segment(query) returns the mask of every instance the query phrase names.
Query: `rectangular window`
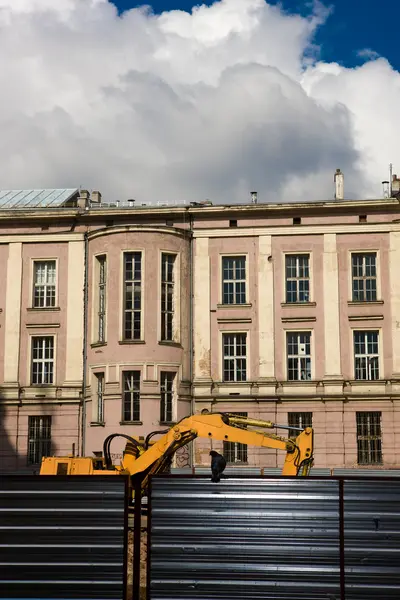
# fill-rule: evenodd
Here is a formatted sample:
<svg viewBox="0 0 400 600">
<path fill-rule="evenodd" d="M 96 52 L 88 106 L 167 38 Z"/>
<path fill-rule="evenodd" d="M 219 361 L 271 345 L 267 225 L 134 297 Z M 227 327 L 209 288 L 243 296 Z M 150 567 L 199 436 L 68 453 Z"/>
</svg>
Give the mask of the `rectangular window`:
<svg viewBox="0 0 400 600">
<path fill-rule="evenodd" d="M 124 340 L 141 340 L 141 322 L 142 300 L 142 256 L 140 252 L 124 253 L 124 319 L 123 332 Z"/>
<path fill-rule="evenodd" d="M 294 381 L 311 380 L 311 332 L 287 332 L 287 375 L 289 381 Z"/>
<path fill-rule="evenodd" d="M 246 464 L 248 461 L 247 444 L 238 443 L 234 442 L 227 442 L 223 441 L 223 454 L 228 464 L 229 463 L 239 463 Z M 247 417 L 249 413 L 245 412 L 235 412 L 234 415 L 239 416 Z M 244 424 L 239 426 L 245 429 L 246 427 Z"/>
<path fill-rule="evenodd" d="M 223 277 L 222 286 L 222 300 L 223 304 L 246 304 L 246 256 L 237 256 L 235 257 L 222 257 L 222 264 Z"/>
<path fill-rule="evenodd" d="M 354 353 L 355 375 L 355 380 L 379 380 L 379 331 L 354 331 Z"/>
<path fill-rule="evenodd" d="M 160 378 L 161 384 L 160 423 L 171 423 L 173 419 L 173 412 L 174 390 L 175 373 L 169 372 L 161 372 Z"/>
<path fill-rule="evenodd" d="M 161 340 L 166 341 L 173 341 L 174 337 L 174 309 L 175 265 L 176 255 L 163 253 L 161 257 Z"/>
<path fill-rule="evenodd" d="M 362 302 L 371 302 L 377 300 L 377 271 L 376 267 L 377 257 L 376 253 L 352 253 L 352 300 Z"/>
<path fill-rule="evenodd" d="M 289 427 L 294 428 L 289 430 L 289 438 L 295 438 L 299 435 L 301 431 L 308 427 L 312 427 L 312 412 L 288 412 L 288 423 Z"/>
<path fill-rule="evenodd" d="M 228 333 L 223 335 L 223 381 L 246 381 L 247 361 L 246 353 L 247 337 L 247 333 Z"/>
<path fill-rule="evenodd" d="M 310 282 L 309 259 L 308 253 L 303 255 L 286 255 L 285 260 L 286 286 L 286 303 L 301 303 L 310 301 Z"/>
<path fill-rule="evenodd" d="M 106 336 L 106 297 L 107 261 L 106 256 L 97 257 L 98 275 L 98 333 L 97 337 L 99 342 L 105 342 Z"/>
<path fill-rule="evenodd" d="M 56 260 L 51 260 L 49 261 L 34 261 L 34 279 L 33 302 L 33 307 L 38 308 L 46 308 L 55 307 L 56 295 Z"/>
<path fill-rule="evenodd" d="M 358 465 L 369 465 L 382 464 L 382 443 L 381 420 L 381 412 L 356 412 L 357 436 Z"/>
<path fill-rule="evenodd" d="M 32 384 L 54 384 L 54 336 L 42 336 L 40 337 L 32 337 L 32 377 L 31 375 Z"/>
<path fill-rule="evenodd" d="M 123 373 L 124 396 L 123 407 L 123 421 L 140 421 L 140 371 L 127 371 Z"/>
<path fill-rule="evenodd" d="M 43 457 L 50 456 L 51 454 L 51 416 L 28 416 L 28 452 L 27 461 L 29 465 L 40 465 Z"/>
<path fill-rule="evenodd" d="M 95 375 L 96 379 L 96 405 L 97 409 L 96 413 L 96 423 L 104 423 L 104 373 L 98 373 Z"/>
</svg>

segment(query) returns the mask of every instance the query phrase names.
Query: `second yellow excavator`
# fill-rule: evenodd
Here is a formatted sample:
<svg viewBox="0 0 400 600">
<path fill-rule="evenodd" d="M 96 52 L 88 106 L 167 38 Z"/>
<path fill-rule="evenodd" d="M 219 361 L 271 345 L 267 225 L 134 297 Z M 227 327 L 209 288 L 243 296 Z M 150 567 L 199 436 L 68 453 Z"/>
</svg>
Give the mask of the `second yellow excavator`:
<svg viewBox="0 0 400 600">
<path fill-rule="evenodd" d="M 281 475 L 294 476 L 308 476 L 313 462 L 313 428 L 299 429 L 297 438 L 289 439 L 261 430 L 276 428 L 290 429 L 286 426 L 281 426 L 268 421 L 259 420 L 228 413 L 208 413 L 186 417 L 167 430 L 150 432 L 143 443 L 125 434 L 112 434 L 105 439 L 103 447 L 103 457 L 43 457 L 40 475 L 129 475 L 133 486 L 136 479 L 141 481 L 142 495 L 147 492 L 149 477 L 154 474 L 165 472 L 169 470 L 173 456 L 178 449 L 199 437 L 217 441 L 237 442 L 248 445 L 281 450 L 287 452 Z M 110 444 L 115 437 L 125 437 L 127 441 L 120 465 L 113 466 L 110 453 Z M 163 436 L 156 441 L 151 441 L 158 435 Z M 246 429 L 253 426 L 259 429 Z"/>
</svg>

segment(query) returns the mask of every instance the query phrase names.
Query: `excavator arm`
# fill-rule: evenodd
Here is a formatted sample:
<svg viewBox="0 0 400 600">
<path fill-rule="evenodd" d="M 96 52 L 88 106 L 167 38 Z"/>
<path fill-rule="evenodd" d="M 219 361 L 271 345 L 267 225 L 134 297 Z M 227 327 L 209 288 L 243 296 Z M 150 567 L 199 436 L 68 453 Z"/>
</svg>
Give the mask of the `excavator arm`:
<svg viewBox="0 0 400 600">
<path fill-rule="evenodd" d="M 255 446 L 283 450 L 286 454 L 282 474 L 291 476 L 308 475 L 312 465 L 313 457 L 313 428 L 307 428 L 299 433 L 295 440 L 284 438 L 274 434 L 263 431 L 246 429 L 247 426 L 263 429 L 269 429 L 277 427 L 273 422 L 241 417 L 227 413 L 214 413 L 190 416 L 183 419 L 175 425 L 150 447 L 141 451 L 131 447 L 131 451 L 128 443 L 122 461 L 121 468 L 132 476 L 142 473 L 146 476 L 142 487 L 147 488 L 147 480 L 149 475 L 164 471 L 171 457 L 179 448 L 198 437 L 207 438 L 212 441 L 224 441 L 235 442 Z"/>
</svg>

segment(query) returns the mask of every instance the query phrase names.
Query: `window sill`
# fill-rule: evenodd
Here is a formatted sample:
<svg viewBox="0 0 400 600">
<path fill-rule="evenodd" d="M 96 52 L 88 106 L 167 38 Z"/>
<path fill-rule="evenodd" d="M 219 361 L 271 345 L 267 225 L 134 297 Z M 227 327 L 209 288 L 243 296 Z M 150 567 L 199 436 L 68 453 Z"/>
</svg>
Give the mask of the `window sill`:
<svg viewBox="0 0 400 600">
<path fill-rule="evenodd" d="M 31 382 L 30 387 L 42 389 L 50 388 L 54 388 L 56 384 L 52 383 L 35 383 Z"/>
<path fill-rule="evenodd" d="M 177 423 L 173 421 L 169 422 L 165 421 L 160 421 L 159 424 L 161 426 L 166 426 L 171 427 L 175 425 Z"/>
<path fill-rule="evenodd" d="M 138 345 L 142 344 L 142 345 L 146 343 L 145 340 L 119 340 L 118 343 L 120 345 Z"/>
<path fill-rule="evenodd" d="M 157 343 L 160 345 L 169 346 L 173 347 L 182 348 L 182 347 L 181 343 L 177 342 L 164 340 L 161 340 Z"/>
<path fill-rule="evenodd" d="M 90 426 L 93 427 L 103 427 L 105 426 L 105 422 L 90 422 Z"/>
<path fill-rule="evenodd" d="M 96 348 L 100 347 L 107 346 L 107 342 L 95 342 L 90 345 L 91 348 Z"/>
<path fill-rule="evenodd" d="M 141 421 L 121 421 L 120 420 L 119 425 L 123 426 L 128 425 L 143 425 L 143 422 Z"/>
<path fill-rule="evenodd" d="M 233 309 L 250 308 L 252 307 L 252 303 L 232 304 L 227 304 L 219 303 L 221 304 L 217 304 L 217 308 L 220 309 Z"/>
<path fill-rule="evenodd" d="M 292 307 L 314 307 L 316 306 L 316 302 L 282 302 L 281 305 L 281 307 L 285 308 Z"/>
<path fill-rule="evenodd" d="M 375 300 L 373 301 L 348 301 L 348 306 L 359 306 L 378 305 L 383 305 L 385 301 L 381 300 Z"/>
<path fill-rule="evenodd" d="M 28 307 L 27 310 L 29 312 L 57 312 L 61 310 L 61 308 L 59 307 Z"/>
</svg>

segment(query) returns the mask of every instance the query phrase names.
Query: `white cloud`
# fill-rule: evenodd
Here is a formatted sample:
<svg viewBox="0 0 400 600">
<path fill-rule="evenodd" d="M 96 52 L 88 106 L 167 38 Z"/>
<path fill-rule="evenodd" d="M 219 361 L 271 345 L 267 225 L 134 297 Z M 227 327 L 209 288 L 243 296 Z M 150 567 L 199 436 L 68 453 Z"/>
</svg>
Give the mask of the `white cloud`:
<svg viewBox="0 0 400 600">
<path fill-rule="evenodd" d="M 194 9 L 192 15 L 178 10 L 154 15 L 148 7 L 129 11 L 119 17 L 112 2 L 101 0 L 0 0 L 0 154 L 3 188 L 82 186 L 102 190 L 108 199 L 135 197 L 141 201 L 210 199 L 216 202 L 248 202 L 250 189 L 258 189 L 260 201 L 288 200 L 333 197 L 333 172 L 338 166 L 344 171 L 347 194 L 375 196 L 380 193 L 380 180 L 386 177 L 388 162 L 395 160 L 395 132 L 399 126 L 396 106 L 400 101 L 399 76 L 384 59 L 368 62 L 356 70 L 309 60 L 314 53 L 313 36 L 327 14 L 319 4 L 309 18 L 287 14 L 261 0 L 226 0 Z"/>
</svg>

